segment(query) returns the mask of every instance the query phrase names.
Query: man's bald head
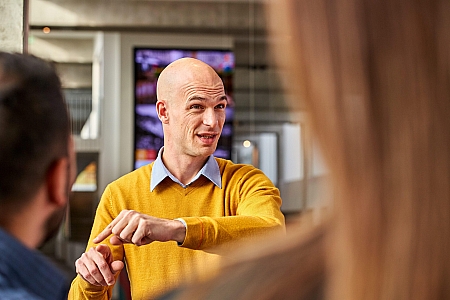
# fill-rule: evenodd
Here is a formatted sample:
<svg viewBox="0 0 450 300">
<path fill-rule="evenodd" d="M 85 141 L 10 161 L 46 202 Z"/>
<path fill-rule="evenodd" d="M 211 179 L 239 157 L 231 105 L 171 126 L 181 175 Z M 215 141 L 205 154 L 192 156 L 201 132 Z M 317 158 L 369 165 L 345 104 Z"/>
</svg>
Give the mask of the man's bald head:
<svg viewBox="0 0 450 300">
<path fill-rule="evenodd" d="M 156 111 L 163 125 L 164 137 L 164 150 L 163 159 L 168 157 L 175 158 L 183 157 L 190 159 L 200 159 L 204 164 L 204 160 L 216 150 L 217 144 L 226 118 L 225 109 L 227 105 L 227 99 L 222 81 L 214 69 L 202 61 L 191 58 L 182 58 L 168 65 L 161 73 L 158 79 Z"/>
<path fill-rule="evenodd" d="M 203 82 L 211 84 L 216 83 L 223 84 L 220 78 L 212 67 L 198 59 L 185 57 L 177 60 L 168 65 L 161 73 L 158 79 L 157 88 L 157 99 L 160 100 L 169 101 L 177 97 L 177 93 L 184 88 L 187 84 L 195 82 Z"/>
</svg>

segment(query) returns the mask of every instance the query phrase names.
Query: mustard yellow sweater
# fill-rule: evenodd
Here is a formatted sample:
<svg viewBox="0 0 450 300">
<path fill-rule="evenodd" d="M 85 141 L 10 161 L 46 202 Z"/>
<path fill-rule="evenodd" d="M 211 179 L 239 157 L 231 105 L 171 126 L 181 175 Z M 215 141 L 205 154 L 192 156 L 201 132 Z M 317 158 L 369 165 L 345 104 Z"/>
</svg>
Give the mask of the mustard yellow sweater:
<svg viewBox="0 0 450 300">
<path fill-rule="evenodd" d="M 250 238 L 273 229 L 284 229 L 284 217 L 280 211 L 281 201 L 278 190 L 260 170 L 248 165 L 234 164 L 230 161 L 216 158 L 222 177 L 222 190 L 203 176 L 185 189 L 167 177 L 150 193 L 150 183 L 152 164 L 140 168 L 122 177 L 108 185 L 104 192 L 98 207 L 87 249 L 93 246 L 92 240 L 124 209 L 133 210 L 156 217 L 169 219 L 182 218 L 187 224 L 186 239 L 180 247 L 176 242 L 156 242 L 140 247 L 134 245 L 112 246 L 108 240 L 103 241 L 112 249 L 115 260 L 125 260 L 130 281 L 133 299 L 150 299 L 184 282 L 199 279 L 218 263 L 220 256 L 212 250 L 214 246 L 218 246 L 230 241 L 245 238 Z M 111 299 L 112 288 L 93 286 L 77 276 L 72 283 L 68 299 Z"/>
</svg>

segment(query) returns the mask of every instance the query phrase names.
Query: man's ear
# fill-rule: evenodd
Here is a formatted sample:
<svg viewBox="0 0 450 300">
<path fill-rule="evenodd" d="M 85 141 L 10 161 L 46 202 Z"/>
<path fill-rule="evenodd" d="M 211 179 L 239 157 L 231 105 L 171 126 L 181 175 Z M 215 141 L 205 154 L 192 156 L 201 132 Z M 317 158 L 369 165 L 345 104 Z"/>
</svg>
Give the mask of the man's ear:
<svg viewBox="0 0 450 300">
<path fill-rule="evenodd" d="M 64 206 L 68 202 L 69 194 L 69 158 L 65 157 L 57 160 L 51 165 L 47 173 L 47 190 L 49 198 L 49 201 L 58 206 Z"/>
<path fill-rule="evenodd" d="M 156 109 L 158 117 L 161 121 L 163 124 L 167 124 L 169 120 L 168 110 L 167 109 L 167 105 L 165 101 L 157 101 L 156 105 Z"/>
</svg>

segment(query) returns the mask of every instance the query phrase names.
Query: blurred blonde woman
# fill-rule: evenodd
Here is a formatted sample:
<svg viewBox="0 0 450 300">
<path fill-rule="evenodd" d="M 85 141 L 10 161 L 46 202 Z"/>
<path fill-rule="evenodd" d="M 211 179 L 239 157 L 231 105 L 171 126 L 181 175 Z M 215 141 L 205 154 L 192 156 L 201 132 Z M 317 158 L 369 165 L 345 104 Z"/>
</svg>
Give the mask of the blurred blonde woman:
<svg viewBox="0 0 450 300">
<path fill-rule="evenodd" d="M 270 2 L 268 9 L 272 38 L 281 42 L 273 47 L 279 64 L 290 69 L 289 88 L 307 103 L 313 126 L 330 170 L 335 198 L 329 219 L 313 228 L 287 228 L 290 233 L 284 241 L 266 241 L 266 246 L 252 247 L 253 251 L 243 253 L 217 276 L 208 281 L 175 293 L 173 297 L 195 299 L 450 299 L 450 21 L 450 0 L 279 0 Z M 289 37 L 287 45 L 281 43 L 284 37 Z"/>
</svg>

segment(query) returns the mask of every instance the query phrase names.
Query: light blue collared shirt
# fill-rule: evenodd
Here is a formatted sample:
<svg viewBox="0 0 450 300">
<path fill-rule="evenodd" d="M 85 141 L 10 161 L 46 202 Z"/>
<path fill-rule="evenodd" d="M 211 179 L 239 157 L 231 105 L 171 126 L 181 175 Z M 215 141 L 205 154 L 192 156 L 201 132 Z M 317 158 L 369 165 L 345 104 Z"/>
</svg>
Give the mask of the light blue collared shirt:
<svg viewBox="0 0 450 300">
<path fill-rule="evenodd" d="M 150 190 L 153 191 L 156 186 L 160 183 L 167 177 L 172 178 L 170 179 L 179 184 L 184 188 L 185 188 L 194 182 L 202 175 L 209 179 L 213 183 L 218 187 L 221 188 L 221 177 L 220 170 L 218 164 L 213 155 L 210 155 L 206 163 L 193 179 L 191 182 L 186 185 L 182 183 L 173 175 L 170 172 L 165 166 L 162 159 L 163 146 L 159 151 L 157 157 L 155 161 L 152 169 Z"/>
</svg>

